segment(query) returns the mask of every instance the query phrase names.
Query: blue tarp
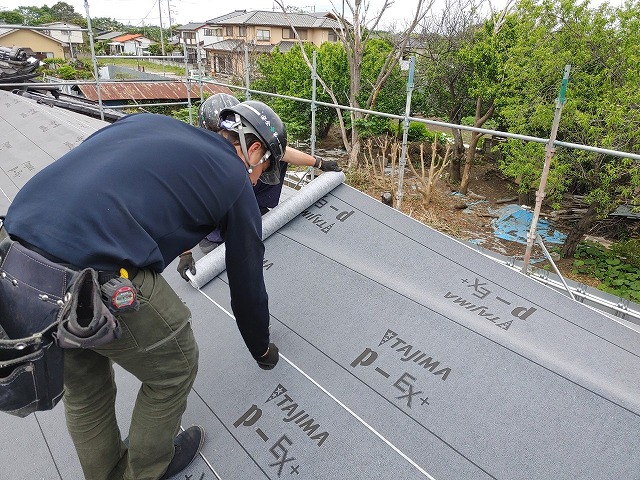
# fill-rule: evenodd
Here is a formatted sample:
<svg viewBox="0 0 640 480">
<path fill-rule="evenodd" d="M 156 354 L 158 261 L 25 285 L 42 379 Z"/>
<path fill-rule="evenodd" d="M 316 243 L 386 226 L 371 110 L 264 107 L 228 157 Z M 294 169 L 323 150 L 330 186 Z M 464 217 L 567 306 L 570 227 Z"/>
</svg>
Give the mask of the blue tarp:
<svg viewBox="0 0 640 480">
<path fill-rule="evenodd" d="M 533 216 L 533 212 L 522 207 L 519 205 L 511 204 L 502 208 L 497 211 L 498 218 L 492 220 L 492 224 L 495 236 L 499 238 L 524 244 L 527 244 L 527 234 L 530 228 Z M 551 243 L 562 244 L 567 235 L 554 229 L 547 220 L 539 219 L 536 228 L 537 232 L 542 238 L 545 243 Z"/>
</svg>

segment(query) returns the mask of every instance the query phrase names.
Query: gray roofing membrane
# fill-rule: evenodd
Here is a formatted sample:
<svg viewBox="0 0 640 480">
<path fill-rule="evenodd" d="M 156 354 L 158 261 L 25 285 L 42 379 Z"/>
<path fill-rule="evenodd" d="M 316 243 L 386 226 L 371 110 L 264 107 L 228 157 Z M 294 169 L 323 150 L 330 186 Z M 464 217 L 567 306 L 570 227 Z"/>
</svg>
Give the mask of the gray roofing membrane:
<svg viewBox="0 0 640 480">
<path fill-rule="evenodd" d="M 200 368 L 182 425 L 202 424 L 208 433 L 201 458 L 175 479 L 391 479 L 528 479 L 639 479 L 640 455 L 637 440 L 640 430 L 640 327 L 604 315 L 498 263 L 458 241 L 437 232 L 342 183 L 308 205 L 265 240 L 264 274 L 270 301 L 272 341 L 280 348 L 281 359 L 275 370 L 261 371 L 248 353 L 233 321 L 225 271 L 197 289 L 177 276 L 175 261 L 163 274 L 192 311 L 194 329 L 200 348 Z M 63 406 L 22 419 L 2 414 L 2 478 L 79 479 L 82 474 L 65 426 Z M 124 437 L 138 386 L 134 378 L 118 368 L 118 414 Z M 4 95 L 0 91 L 0 121 L 5 122 Z M 37 136 L 23 153 L 36 151 Z"/>
</svg>

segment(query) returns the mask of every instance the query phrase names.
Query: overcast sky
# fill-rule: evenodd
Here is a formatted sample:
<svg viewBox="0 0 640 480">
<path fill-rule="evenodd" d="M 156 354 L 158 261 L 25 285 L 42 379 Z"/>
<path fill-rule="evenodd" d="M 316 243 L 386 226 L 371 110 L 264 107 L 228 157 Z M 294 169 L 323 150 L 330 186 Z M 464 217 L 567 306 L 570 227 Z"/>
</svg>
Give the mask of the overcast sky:
<svg viewBox="0 0 640 480">
<path fill-rule="evenodd" d="M 230 12 L 236 9 L 257 10 L 269 10 L 278 9 L 277 5 L 272 0 L 239 0 L 228 4 L 222 1 L 200 0 L 159 0 L 162 11 L 162 25 L 168 25 L 169 8 L 170 4 L 172 24 L 184 24 L 192 22 L 203 22 L 207 20 Z M 150 24 L 159 25 L 160 10 L 158 6 L 158 0 L 88 0 L 90 17 L 104 17 L 113 18 L 122 23 L 134 25 Z M 413 0 L 395 0 L 394 5 L 388 9 L 384 17 L 384 24 L 389 25 L 395 22 L 399 24 L 413 13 L 417 2 Z M 343 6 L 342 0 L 326 0 L 285 0 L 285 4 L 300 8 L 306 11 L 330 11 L 335 8 L 340 12 Z M 20 6 L 53 6 L 58 0 L 0 0 L 0 9 L 12 10 Z M 76 12 L 85 15 L 85 9 L 84 0 L 62 0 L 74 7 Z M 371 7 L 366 19 L 371 19 L 381 7 L 383 0 L 369 0 Z M 349 11 L 345 3 L 345 11 Z"/>
</svg>

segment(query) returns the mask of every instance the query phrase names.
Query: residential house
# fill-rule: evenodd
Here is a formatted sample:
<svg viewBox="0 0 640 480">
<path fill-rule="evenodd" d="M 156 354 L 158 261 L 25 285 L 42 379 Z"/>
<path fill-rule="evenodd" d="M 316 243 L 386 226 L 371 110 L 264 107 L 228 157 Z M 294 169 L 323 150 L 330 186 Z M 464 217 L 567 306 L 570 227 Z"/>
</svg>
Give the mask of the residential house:
<svg viewBox="0 0 640 480">
<path fill-rule="evenodd" d="M 219 31 L 204 23 L 190 23 L 185 25 L 174 28 L 177 34 L 175 43 L 177 50 L 181 56 L 184 52 L 185 45 L 188 61 L 191 65 L 197 65 L 199 60 L 202 61 L 205 59 L 205 54 L 204 47 L 211 44 L 222 40 L 223 38 Z"/>
<path fill-rule="evenodd" d="M 113 55 L 133 55 L 140 56 L 144 50 L 147 50 L 150 45 L 157 43 L 152 40 L 140 34 L 123 34 L 113 38 L 108 42 L 109 52 Z"/>
<path fill-rule="evenodd" d="M 78 25 L 64 22 L 53 22 L 40 25 L 38 27 L 49 27 L 45 30 L 39 30 L 43 33 L 57 39 L 62 42 L 65 42 L 68 46 L 68 58 L 75 58 L 79 47 L 83 45 L 84 41 L 82 27 Z"/>
<path fill-rule="evenodd" d="M 16 47 L 25 48 L 30 48 L 38 59 L 55 58 L 70 58 L 70 51 L 67 41 L 62 41 L 44 33 L 42 30 L 35 30 L 20 28 L 14 28 L 10 25 L 2 25 L 0 28 L 0 45 L 10 48 Z"/>
<path fill-rule="evenodd" d="M 327 41 L 337 41 L 337 30 L 340 24 L 329 14 L 285 13 L 268 11 L 245 11 L 239 10 L 223 16 L 206 21 L 207 28 L 211 29 L 222 39 L 205 47 L 207 65 L 213 75 L 219 74 L 237 76 L 244 75 L 245 53 L 245 45 L 251 53 L 270 53 L 276 46 L 282 51 L 286 51 L 297 42 L 295 30 L 302 41 L 310 42 L 318 46 Z"/>
</svg>

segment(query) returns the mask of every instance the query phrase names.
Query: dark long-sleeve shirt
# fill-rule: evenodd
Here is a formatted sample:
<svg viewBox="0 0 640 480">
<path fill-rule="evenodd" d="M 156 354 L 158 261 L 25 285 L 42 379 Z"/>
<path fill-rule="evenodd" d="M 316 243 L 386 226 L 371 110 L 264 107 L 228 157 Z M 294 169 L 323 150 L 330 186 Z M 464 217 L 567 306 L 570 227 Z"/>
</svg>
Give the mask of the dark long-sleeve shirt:
<svg viewBox="0 0 640 480">
<path fill-rule="evenodd" d="M 261 217 L 245 167 L 232 145 L 220 135 L 162 115 L 139 114 L 125 117 L 93 134 L 78 146 L 34 176 L 17 194 L 6 215 L 5 226 L 9 233 L 54 256 L 76 266 L 116 271 L 123 266 L 150 268 L 160 272 L 181 253 L 193 247 L 212 229 L 221 228 L 226 240 L 226 263 L 234 313 L 245 342 L 255 358 L 267 350 L 269 316 L 262 269 L 264 249 L 261 239 Z"/>
</svg>

